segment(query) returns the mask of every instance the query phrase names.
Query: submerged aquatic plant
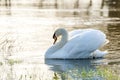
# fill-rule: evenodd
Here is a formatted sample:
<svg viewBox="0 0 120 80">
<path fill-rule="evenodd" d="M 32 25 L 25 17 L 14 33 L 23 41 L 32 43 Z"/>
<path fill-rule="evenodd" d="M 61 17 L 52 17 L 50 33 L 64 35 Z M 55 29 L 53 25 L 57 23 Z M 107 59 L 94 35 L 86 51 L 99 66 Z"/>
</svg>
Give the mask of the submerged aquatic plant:
<svg viewBox="0 0 120 80">
<path fill-rule="evenodd" d="M 55 73 L 55 74 L 57 77 L 58 78 L 53 80 L 120 80 L 120 76 L 115 73 L 114 71 L 109 68 L 105 68 L 99 67 L 98 69 L 94 70 L 90 70 L 88 71 L 84 69 L 80 70 L 74 69 L 67 72 L 57 73 L 59 74 Z"/>
<path fill-rule="evenodd" d="M 19 60 L 8 59 L 8 64 L 13 65 L 16 63 L 21 63 L 23 61 Z"/>
<path fill-rule="evenodd" d="M 3 62 L 0 62 L 0 65 L 3 65 Z"/>
<path fill-rule="evenodd" d="M 59 78 L 57 74 L 58 73 L 54 73 L 53 80 L 59 80 Z"/>
</svg>

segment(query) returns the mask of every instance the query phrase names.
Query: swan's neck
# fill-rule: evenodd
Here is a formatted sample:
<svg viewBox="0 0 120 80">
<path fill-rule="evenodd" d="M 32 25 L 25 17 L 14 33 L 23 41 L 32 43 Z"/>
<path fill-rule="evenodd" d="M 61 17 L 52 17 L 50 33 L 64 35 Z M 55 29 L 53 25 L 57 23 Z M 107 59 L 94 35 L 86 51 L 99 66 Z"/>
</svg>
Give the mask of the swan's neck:
<svg viewBox="0 0 120 80">
<path fill-rule="evenodd" d="M 68 32 L 66 30 L 62 32 L 61 35 L 62 36 L 60 41 L 53 46 L 54 50 L 53 53 L 59 50 L 60 49 L 67 43 L 68 39 Z"/>
<path fill-rule="evenodd" d="M 68 34 L 66 30 L 64 30 L 63 32 L 62 30 L 61 36 L 62 36 L 60 41 L 48 49 L 46 53 L 46 57 L 50 57 L 52 53 L 54 53 L 58 51 L 67 43 L 68 39 Z"/>
<path fill-rule="evenodd" d="M 68 40 L 68 35 L 67 31 L 64 32 L 60 35 L 62 36 L 60 42 L 57 43 L 57 46 L 63 47 L 67 42 Z"/>
</svg>

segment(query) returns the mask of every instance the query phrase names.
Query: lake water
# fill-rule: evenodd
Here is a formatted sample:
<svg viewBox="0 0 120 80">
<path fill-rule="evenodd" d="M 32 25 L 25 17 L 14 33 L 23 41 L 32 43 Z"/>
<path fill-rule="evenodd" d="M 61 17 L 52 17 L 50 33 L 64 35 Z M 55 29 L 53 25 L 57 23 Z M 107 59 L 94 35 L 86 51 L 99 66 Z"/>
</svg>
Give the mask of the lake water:
<svg viewBox="0 0 120 80">
<path fill-rule="evenodd" d="M 0 71 L 0 80 L 52 80 L 55 73 L 59 74 L 62 80 L 68 80 L 64 77 L 65 76 L 58 73 L 66 72 L 66 75 L 72 79 L 73 80 L 78 80 L 78 78 L 77 77 L 72 75 L 72 73 L 76 73 L 75 72 L 71 70 L 75 69 L 76 72 L 83 69 L 87 70 L 91 69 L 95 70 L 97 64 L 98 65 L 111 65 L 111 63 L 115 65 L 120 65 L 120 53 L 120 26 L 119 28 L 120 22 L 120 1 L 118 0 L 64 0 L 13 0 L 0 0 L 0 53 L 0 59 L 2 63 L 1 62 Z M 104 32 L 107 36 L 107 38 L 111 41 L 106 46 L 101 49 L 103 50 L 108 50 L 109 54 L 105 56 L 105 59 L 95 60 L 45 60 L 44 57 L 45 52 L 53 43 L 53 41 L 52 36 L 55 30 L 60 27 L 64 28 L 69 31 L 70 31 L 78 29 L 85 29 L 87 28 L 98 29 Z M 100 78 L 92 78 L 95 80 L 103 80 Z"/>
</svg>

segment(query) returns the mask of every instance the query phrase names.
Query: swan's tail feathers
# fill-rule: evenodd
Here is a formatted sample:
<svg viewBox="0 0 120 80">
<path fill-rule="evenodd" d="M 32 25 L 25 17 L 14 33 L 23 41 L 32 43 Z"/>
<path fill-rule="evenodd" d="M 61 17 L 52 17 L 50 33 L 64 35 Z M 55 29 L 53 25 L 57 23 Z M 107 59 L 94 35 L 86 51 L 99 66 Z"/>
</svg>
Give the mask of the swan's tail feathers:
<svg viewBox="0 0 120 80">
<path fill-rule="evenodd" d="M 106 38 L 104 45 L 108 44 L 109 42 L 108 38 L 107 40 Z"/>
<path fill-rule="evenodd" d="M 110 40 L 106 39 L 102 46 L 102 47 L 109 43 L 109 41 Z"/>
<path fill-rule="evenodd" d="M 100 48 L 104 46 L 109 43 L 109 40 L 107 39 L 105 39 L 104 43 L 98 48 Z"/>
<path fill-rule="evenodd" d="M 107 53 L 108 55 L 108 51 L 106 51 L 108 50 L 104 51 L 97 50 L 95 51 L 91 54 L 91 57 L 97 58 L 101 58 L 105 56 Z"/>
</svg>

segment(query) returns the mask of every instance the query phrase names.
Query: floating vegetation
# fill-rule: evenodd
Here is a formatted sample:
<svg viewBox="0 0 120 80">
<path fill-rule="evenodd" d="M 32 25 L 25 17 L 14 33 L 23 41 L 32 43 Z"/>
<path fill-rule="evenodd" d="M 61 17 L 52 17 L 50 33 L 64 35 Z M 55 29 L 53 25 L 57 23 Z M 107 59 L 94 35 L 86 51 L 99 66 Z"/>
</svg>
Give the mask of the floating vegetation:
<svg viewBox="0 0 120 80">
<path fill-rule="evenodd" d="M 110 62 L 108 63 L 109 65 L 120 64 L 120 61 L 113 61 L 115 62 Z"/>
<path fill-rule="evenodd" d="M 59 80 L 59 78 L 57 74 L 58 73 L 54 73 L 53 80 Z"/>
<path fill-rule="evenodd" d="M 85 69 L 81 70 L 78 70 L 74 69 L 67 72 L 59 73 L 54 73 L 53 80 L 120 80 L 120 76 L 115 73 L 115 71 L 112 71 L 114 70 L 107 68 L 103 68 L 101 67 L 96 70 L 92 70 L 86 71 Z"/>
<path fill-rule="evenodd" d="M 13 65 L 17 63 L 21 63 L 23 61 L 19 60 L 8 59 L 8 64 Z"/>
<path fill-rule="evenodd" d="M 2 61 L 1 63 L 0 61 L 0 65 L 3 65 Z"/>
</svg>

